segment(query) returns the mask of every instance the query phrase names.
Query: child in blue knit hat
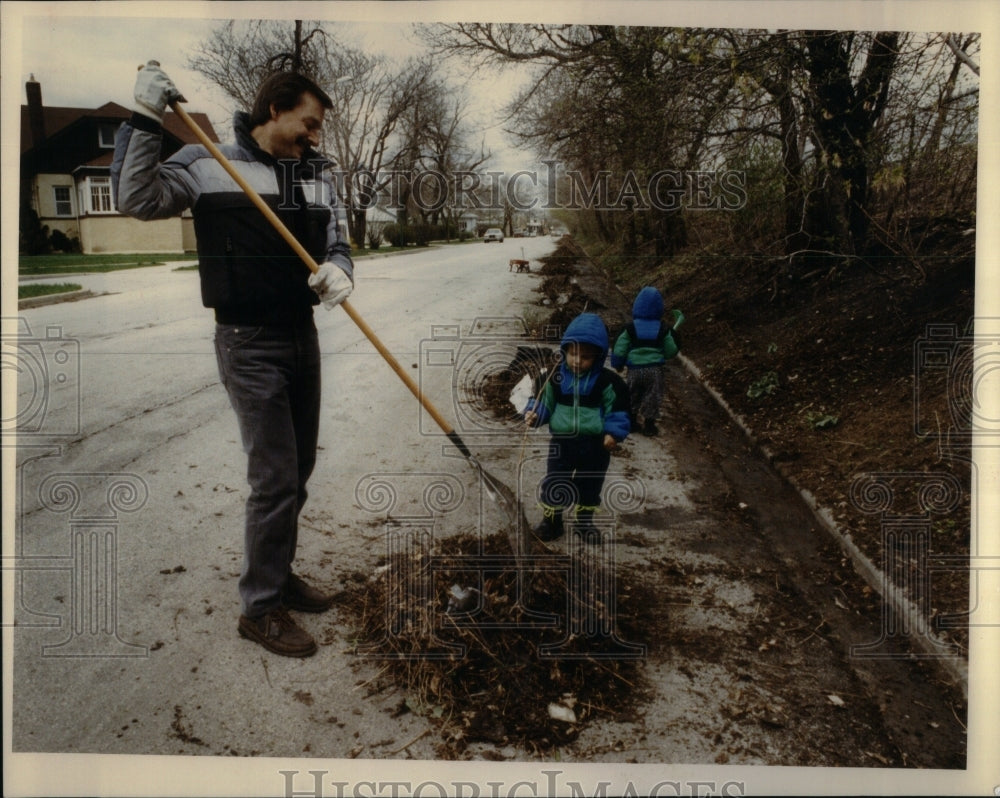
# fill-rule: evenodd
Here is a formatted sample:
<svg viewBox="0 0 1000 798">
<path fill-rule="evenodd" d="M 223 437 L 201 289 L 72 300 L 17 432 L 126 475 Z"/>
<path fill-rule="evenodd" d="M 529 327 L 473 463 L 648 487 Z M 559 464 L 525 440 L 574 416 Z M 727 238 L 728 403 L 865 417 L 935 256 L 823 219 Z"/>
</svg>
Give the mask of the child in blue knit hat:
<svg viewBox="0 0 1000 798">
<path fill-rule="evenodd" d="M 664 363 L 678 354 L 680 345 L 677 329 L 683 320 L 683 314 L 678 310 L 673 311 L 675 319 L 673 326 L 668 326 L 663 319 L 664 299 L 655 287 L 647 286 L 640 291 L 634 301 L 632 310 L 633 320 L 617 338 L 611 356 L 611 365 L 617 370 L 627 367 L 626 378 L 630 396 L 630 419 L 633 426 L 638 427 L 640 416 L 643 422 L 641 432 L 649 437 L 658 434 L 657 424 L 664 393 Z"/>
</svg>

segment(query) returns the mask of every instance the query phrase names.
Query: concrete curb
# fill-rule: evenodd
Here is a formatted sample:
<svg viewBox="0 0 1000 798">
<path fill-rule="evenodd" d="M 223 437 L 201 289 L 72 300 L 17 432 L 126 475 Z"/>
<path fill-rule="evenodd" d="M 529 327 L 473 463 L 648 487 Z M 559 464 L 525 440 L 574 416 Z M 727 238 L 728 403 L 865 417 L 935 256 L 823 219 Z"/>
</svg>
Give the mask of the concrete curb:
<svg viewBox="0 0 1000 798">
<path fill-rule="evenodd" d="M 962 688 L 964 696 L 968 701 L 968 663 L 960 657 L 942 657 L 941 651 L 949 649 L 949 645 L 932 632 L 930 623 L 914 602 L 910 601 L 899 587 L 892 583 L 887 574 L 876 565 L 856 545 L 847 531 L 836 522 L 828 508 L 821 506 L 809 490 L 802 487 L 780 462 L 776 462 L 774 453 L 760 442 L 757 436 L 741 416 L 736 413 L 721 394 L 708 383 L 695 363 L 681 353 L 677 356 L 685 368 L 739 427 L 776 472 L 798 492 L 822 528 L 832 536 L 851 560 L 855 568 L 869 586 L 881 596 L 895 617 L 904 619 L 906 629 L 918 632 L 908 635 L 911 642 Z"/>
<path fill-rule="evenodd" d="M 367 252 L 363 255 L 351 255 L 352 259 L 361 260 L 389 258 L 399 255 L 409 255 L 424 250 L 440 249 L 449 246 L 456 246 L 459 244 L 435 243 L 431 243 L 424 247 L 415 247 L 389 252 L 371 251 Z"/>
<path fill-rule="evenodd" d="M 18 300 L 18 310 L 28 309 L 62 302 L 75 301 L 91 297 L 95 295 L 90 289 L 81 289 L 78 290 L 35 297 L 31 297 Z"/>
</svg>

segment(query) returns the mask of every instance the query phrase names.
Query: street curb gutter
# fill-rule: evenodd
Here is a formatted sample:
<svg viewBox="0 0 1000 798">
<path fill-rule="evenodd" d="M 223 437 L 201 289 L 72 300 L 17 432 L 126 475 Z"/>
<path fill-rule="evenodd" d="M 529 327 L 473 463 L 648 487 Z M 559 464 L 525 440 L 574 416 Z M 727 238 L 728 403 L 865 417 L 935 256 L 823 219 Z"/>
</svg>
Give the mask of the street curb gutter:
<svg viewBox="0 0 1000 798">
<path fill-rule="evenodd" d="M 856 545 L 849 534 L 834 519 L 828 509 L 821 506 L 811 492 L 799 485 L 797 480 L 775 459 L 774 453 L 761 443 L 751 428 L 730 406 L 721 394 L 709 384 L 696 364 L 680 352 L 677 357 L 686 369 L 740 428 L 778 474 L 798 492 L 821 526 L 831 535 L 850 558 L 855 568 L 869 586 L 881 595 L 894 615 L 905 620 L 905 628 L 918 632 L 907 637 L 954 681 L 960 685 L 966 700 L 968 700 L 968 665 L 959 657 L 942 657 L 941 652 L 948 648 L 948 644 L 933 633 L 930 624 L 915 604 L 904 596 L 902 590 L 892 583 L 887 574 L 875 565 Z"/>
<path fill-rule="evenodd" d="M 20 310 L 58 303 L 62 302 L 73 301 L 90 297 L 94 295 L 92 291 L 87 288 L 78 290 L 21 299 L 18 300 L 18 310 Z"/>
</svg>

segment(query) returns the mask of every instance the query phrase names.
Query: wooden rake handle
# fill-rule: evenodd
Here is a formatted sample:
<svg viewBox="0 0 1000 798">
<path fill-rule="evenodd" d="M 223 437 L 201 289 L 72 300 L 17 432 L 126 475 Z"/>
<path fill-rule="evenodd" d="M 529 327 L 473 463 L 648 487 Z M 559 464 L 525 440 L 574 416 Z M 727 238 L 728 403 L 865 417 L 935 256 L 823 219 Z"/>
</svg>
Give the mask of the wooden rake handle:
<svg viewBox="0 0 1000 798">
<path fill-rule="evenodd" d="M 258 209 L 314 274 L 319 267 L 313 258 L 273 211 L 199 126 L 177 101 L 170 103 L 172 109 L 240 187 Z M 472 454 L 451 426 L 427 397 L 422 394 L 419 387 L 361 316 L 346 300 L 339 304 L 397 375 L 418 400 L 435 422 L 467 458 Z"/>
</svg>

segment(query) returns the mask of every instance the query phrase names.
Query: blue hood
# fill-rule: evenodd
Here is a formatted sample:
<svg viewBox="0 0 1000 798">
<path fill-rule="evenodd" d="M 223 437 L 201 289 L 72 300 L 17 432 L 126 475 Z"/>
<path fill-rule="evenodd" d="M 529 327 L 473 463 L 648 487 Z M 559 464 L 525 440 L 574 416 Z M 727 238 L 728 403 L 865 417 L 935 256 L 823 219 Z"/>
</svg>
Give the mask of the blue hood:
<svg viewBox="0 0 1000 798">
<path fill-rule="evenodd" d="M 659 321 L 662 317 L 664 310 L 664 301 L 662 296 L 658 290 L 654 287 L 646 286 L 638 294 L 633 304 L 632 312 L 634 320 L 652 320 Z"/>
<path fill-rule="evenodd" d="M 662 296 L 656 288 L 651 286 L 647 286 L 641 289 L 634 302 L 632 310 L 633 320 L 637 332 L 641 338 L 655 338 L 660 326 L 660 322 L 664 312 L 664 301 Z"/>
<path fill-rule="evenodd" d="M 601 355 L 595 363 L 595 368 L 602 366 L 609 348 L 609 338 L 605 325 L 598 315 L 591 313 L 582 313 L 572 320 L 568 326 L 562 338 L 560 346 L 564 348 L 571 342 L 590 344 L 597 347 L 601 350 Z"/>
</svg>

